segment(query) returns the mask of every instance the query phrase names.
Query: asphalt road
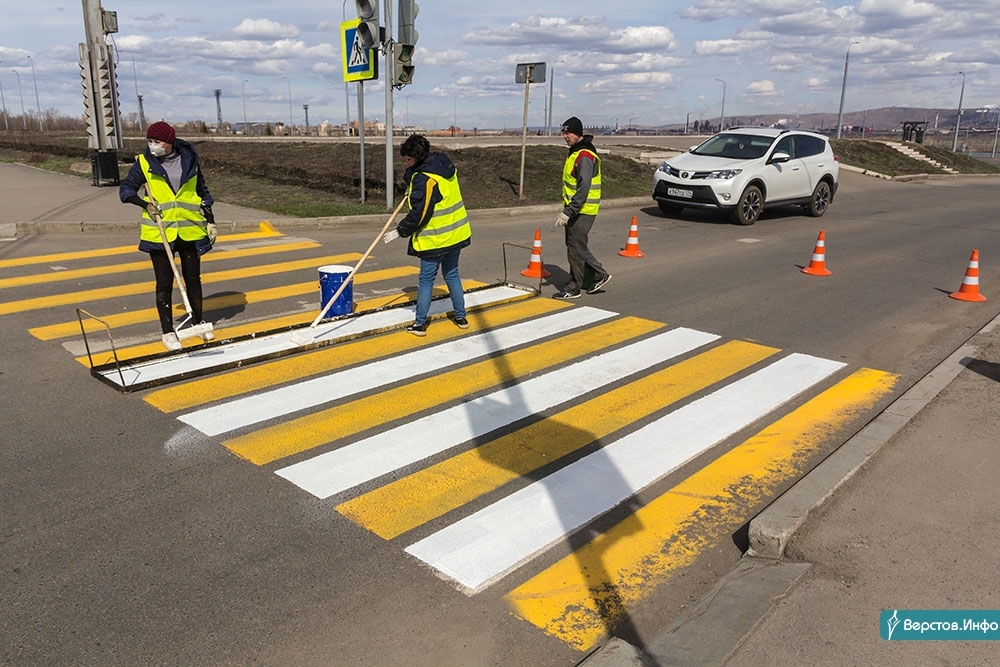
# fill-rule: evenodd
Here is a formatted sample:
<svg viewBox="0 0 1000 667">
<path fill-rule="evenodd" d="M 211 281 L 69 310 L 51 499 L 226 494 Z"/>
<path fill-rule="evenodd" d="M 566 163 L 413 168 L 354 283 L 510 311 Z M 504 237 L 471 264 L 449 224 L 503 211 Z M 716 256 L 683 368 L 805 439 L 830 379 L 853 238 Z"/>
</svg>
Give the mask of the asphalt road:
<svg viewBox="0 0 1000 667">
<path fill-rule="evenodd" d="M 513 582 L 468 595 L 404 552 L 401 543 L 380 539 L 335 511 L 335 501 L 318 499 L 239 456 L 144 402 L 144 393 L 121 394 L 95 380 L 72 356 L 81 354 L 80 336 L 42 341 L 27 330 L 76 318 L 70 305 L 3 314 L 0 341 L 4 466 L 0 471 L 2 594 L 3 664 L 573 665 L 584 653 L 512 614 L 504 593 L 542 566 L 532 565 Z M 801 216 L 797 208 L 769 212 L 753 227 L 737 227 L 704 212 L 664 218 L 652 207 L 603 209 L 590 246 L 615 277 L 605 293 L 585 297 L 576 303 L 650 320 L 896 374 L 899 381 L 870 411 L 828 438 L 828 452 L 996 316 L 1000 227 L 993 210 L 997 179 L 973 178 L 891 182 L 844 172 L 840 191 L 828 214 L 820 220 Z M 742 541 L 737 529 L 729 540 L 705 548 L 695 561 L 628 610 L 615 632 L 632 640 L 658 633 L 739 561 Z M 473 245 L 462 255 L 463 278 L 490 283 L 504 278 L 504 242 L 530 247 L 535 229 L 542 229 L 546 265 L 553 274 L 542 288 L 546 296 L 560 287 L 566 262 L 549 214 L 476 220 Z M 133 233 L 39 235 L 3 242 L 0 261 L 135 244 Z M 316 241 L 321 247 L 288 253 L 287 261 L 364 250 L 380 223 L 348 224 L 321 231 L 287 222 L 286 235 Z M 294 313 L 315 313 L 319 294 L 248 304 L 221 313 L 217 326 Z M 126 280 L 83 278 L 5 289 L 4 302 L 151 278 L 141 271 Z M 290 276 L 260 274 L 207 286 L 206 294 L 247 293 L 314 278 L 314 268 Z M 947 298 L 959 288 L 973 248 L 979 250 L 985 305 Z M 107 316 L 152 307 L 152 291 L 87 305 Z M 364 268 L 371 271 L 414 265 L 402 247 L 380 246 Z M 355 287 L 355 301 L 413 287 L 415 275 Z M 825 230 L 828 277 L 804 276 L 819 230 Z M 619 257 L 634 214 L 644 259 Z M 63 262 L 3 269 L 1 278 L 64 270 Z M 144 260 L 136 253 L 72 263 L 74 268 Z M 697 459 L 648 491 L 648 498 L 697 469 Z M 155 338 L 155 324 L 123 333 L 128 343 Z M 524 250 L 509 250 L 507 277 L 524 269 Z M 573 540 L 553 546 L 545 562 L 569 553 Z"/>
</svg>

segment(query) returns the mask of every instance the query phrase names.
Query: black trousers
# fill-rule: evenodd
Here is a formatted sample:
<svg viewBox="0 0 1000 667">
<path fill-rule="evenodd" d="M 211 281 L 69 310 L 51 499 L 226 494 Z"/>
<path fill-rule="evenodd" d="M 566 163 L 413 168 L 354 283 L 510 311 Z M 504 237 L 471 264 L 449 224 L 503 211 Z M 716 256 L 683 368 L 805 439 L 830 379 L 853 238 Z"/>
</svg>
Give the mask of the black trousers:
<svg viewBox="0 0 1000 667">
<path fill-rule="evenodd" d="M 589 233 L 596 219 L 595 215 L 580 215 L 570 220 L 565 229 L 565 239 L 571 278 L 563 288 L 566 292 L 574 292 L 591 288 L 596 281 L 606 276 L 607 272 L 589 249 L 588 244 Z"/>
<path fill-rule="evenodd" d="M 174 331 L 172 311 L 172 296 L 174 277 L 170 264 L 173 260 L 167 254 L 165 250 L 154 250 L 149 253 L 154 272 L 156 285 L 155 292 L 157 310 L 163 334 Z M 203 321 L 202 312 L 203 295 L 200 274 L 200 256 L 197 250 L 196 242 L 183 240 L 178 238 L 173 246 L 181 261 L 181 272 L 192 308 L 193 322 L 197 324 Z"/>
</svg>

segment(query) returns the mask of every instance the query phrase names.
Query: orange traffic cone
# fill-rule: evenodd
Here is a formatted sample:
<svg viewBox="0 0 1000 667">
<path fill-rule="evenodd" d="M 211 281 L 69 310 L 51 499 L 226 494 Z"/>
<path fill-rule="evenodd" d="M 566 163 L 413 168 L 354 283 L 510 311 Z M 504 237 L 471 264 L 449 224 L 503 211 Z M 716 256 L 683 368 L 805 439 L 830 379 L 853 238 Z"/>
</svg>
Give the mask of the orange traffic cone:
<svg viewBox="0 0 1000 667">
<path fill-rule="evenodd" d="M 828 276 L 832 273 L 825 267 L 825 235 L 822 229 L 819 234 L 809 266 L 801 269 L 802 272 L 810 275 L 821 276 Z"/>
<path fill-rule="evenodd" d="M 969 264 L 959 290 L 949 295 L 952 298 L 965 301 L 976 302 L 986 302 L 986 297 L 979 292 L 979 256 L 978 249 L 973 249 Z"/>
<path fill-rule="evenodd" d="M 639 249 L 638 238 L 637 217 L 633 215 L 625 249 L 621 250 L 618 254 L 625 257 L 638 258 L 644 257 L 644 253 Z"/>
<path fill-rule="evenodd" d="M 536 229 L 531 255 L 528 266 L 525 270 L 521 271 L 521 276 L 536 278 L 545 278 L 551 275 L 544 267 L 542 261 L 542 249 L 540 229 Z"/>
</svg>

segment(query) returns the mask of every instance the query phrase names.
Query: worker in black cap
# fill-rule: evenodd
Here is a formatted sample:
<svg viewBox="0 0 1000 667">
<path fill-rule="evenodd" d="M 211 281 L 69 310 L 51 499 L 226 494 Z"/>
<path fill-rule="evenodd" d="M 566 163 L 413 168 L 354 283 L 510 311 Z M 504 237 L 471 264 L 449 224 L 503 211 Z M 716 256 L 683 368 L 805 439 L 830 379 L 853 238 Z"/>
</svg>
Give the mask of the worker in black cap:
<svg viewBox="0 0 1000 667">
<path fill-rule="evenodd" d="M 584 289 L 589 295 L 600 291 L 612 277 L 590 251 L 588 245 L 588 236 L 598 213 L 601 195 L 601 164 L 592 140 L 592 135 L 585 135 L 581 120 L 573 115 L 562 124 L 561 133 L 564 140 L 570 148 L 564 166 L 562 177 L 563 210 L 557 217 L 555 226 L 564 228 L 570 274 L 570 280 L 552 297 L 561 300 L 579 298 Z"/>
</svg>

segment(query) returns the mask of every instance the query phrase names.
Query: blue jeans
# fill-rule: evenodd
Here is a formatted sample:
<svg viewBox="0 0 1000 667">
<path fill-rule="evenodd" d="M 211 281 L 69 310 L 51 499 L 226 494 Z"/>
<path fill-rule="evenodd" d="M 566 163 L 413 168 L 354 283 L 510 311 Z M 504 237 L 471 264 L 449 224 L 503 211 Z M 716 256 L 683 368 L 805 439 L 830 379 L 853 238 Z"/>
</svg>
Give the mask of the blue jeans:
<svg viewBox="0 0 1000 667">
<path fill-rule="evenodd" d="M 457 248 L 435 257 L 420 257 L 420 266 L 416 306 L 416 311 L 414 324 L 419 326 L 426 323 L 431 302 L 433 285 L 440 266 L 445 283 L 448 287 L 456 319 L 466 318 L 464 294 L 458 269 L 459 260 L 461 249 Z"/>
</svg>

